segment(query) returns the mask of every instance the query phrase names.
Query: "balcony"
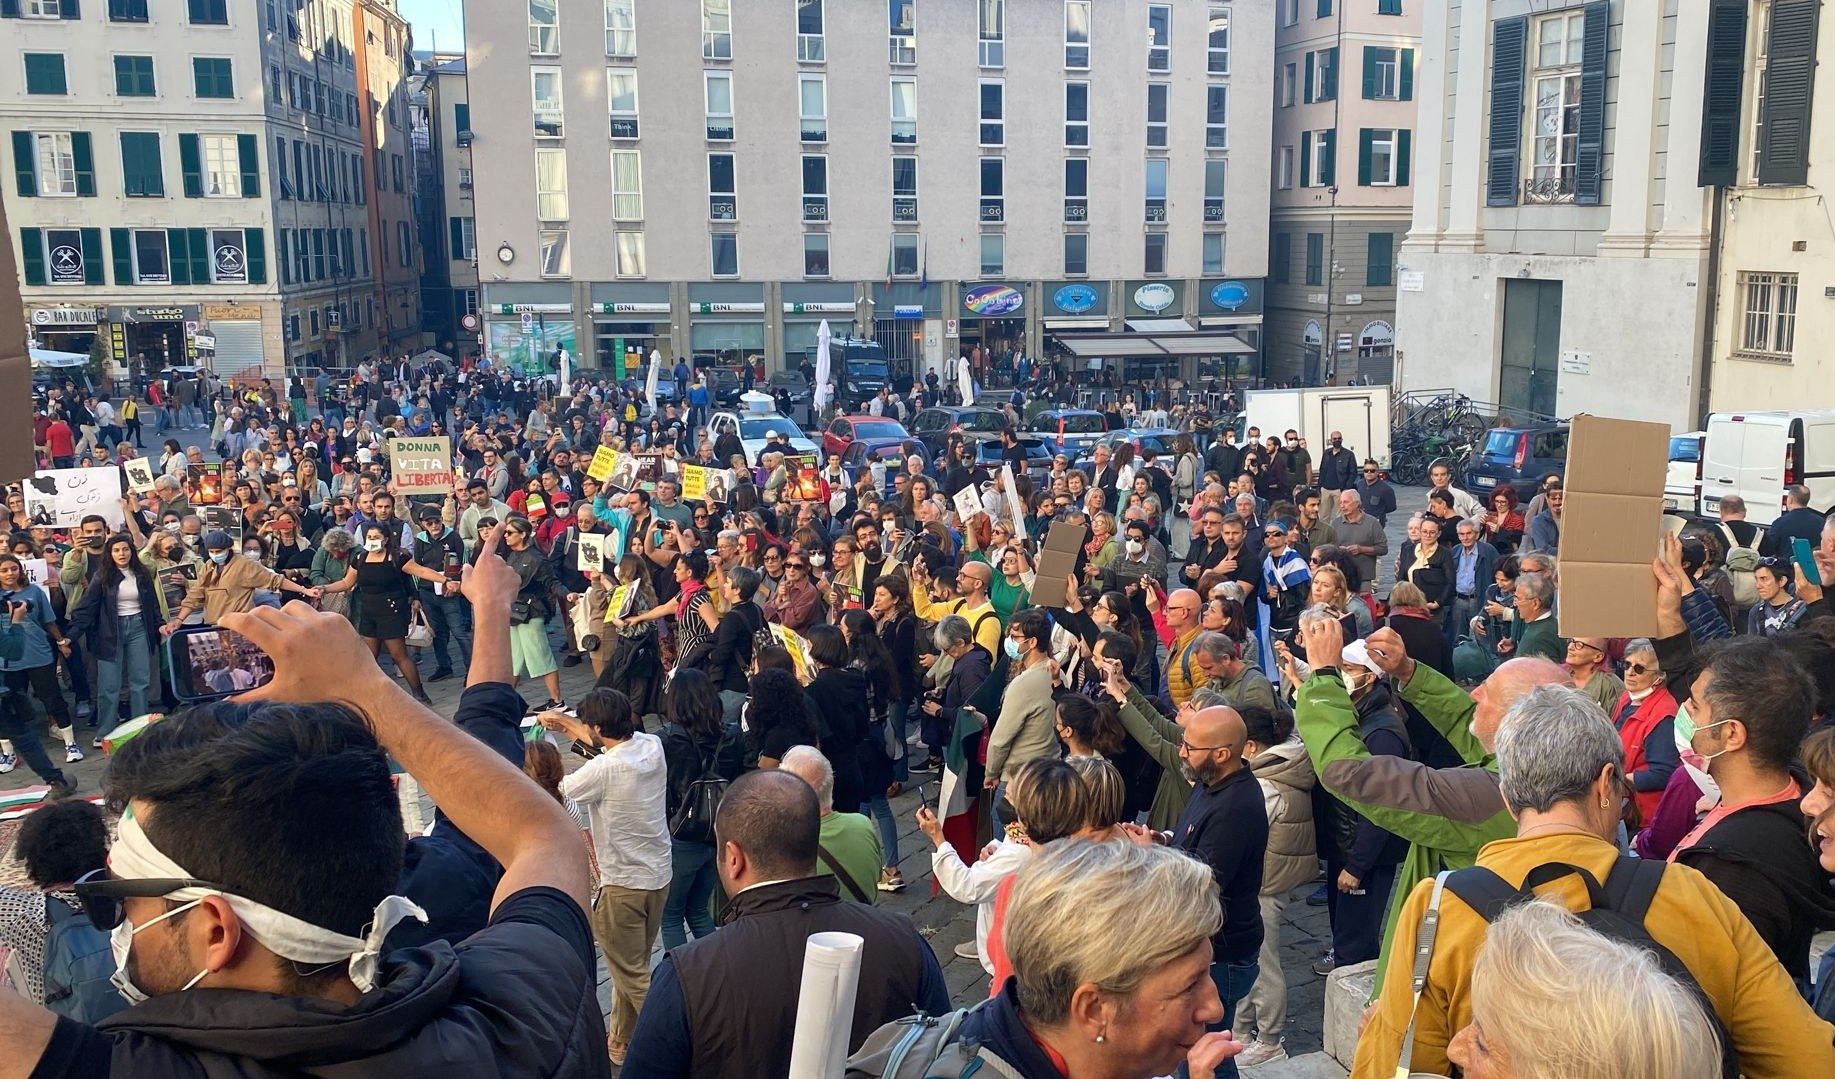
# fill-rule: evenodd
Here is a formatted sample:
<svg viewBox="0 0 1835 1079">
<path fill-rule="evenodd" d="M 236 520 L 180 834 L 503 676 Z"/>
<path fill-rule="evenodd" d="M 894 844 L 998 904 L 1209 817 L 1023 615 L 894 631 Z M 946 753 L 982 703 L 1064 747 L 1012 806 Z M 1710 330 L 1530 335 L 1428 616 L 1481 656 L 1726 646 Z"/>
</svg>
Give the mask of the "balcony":
<svg viewBox="0 0 1835 1079">
<path fill-rule="evenodd" d="M 1547 204 L 1570 203 L 1574 201 L 1574 175 L 1570 170 L 1560 175 L 1552 176 L 1531 177 L 1524 180 L 1523 198 L 1524 204 Z"/>
</svg>

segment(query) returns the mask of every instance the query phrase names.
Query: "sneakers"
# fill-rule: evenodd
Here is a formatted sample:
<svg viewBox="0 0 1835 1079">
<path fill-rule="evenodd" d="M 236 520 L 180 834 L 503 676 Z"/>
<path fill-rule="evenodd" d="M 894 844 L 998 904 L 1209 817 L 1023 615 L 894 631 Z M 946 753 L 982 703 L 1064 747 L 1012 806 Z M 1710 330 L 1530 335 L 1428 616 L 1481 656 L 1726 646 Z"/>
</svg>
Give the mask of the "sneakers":
<svg viewBox="0 0 1835 1079">
<path fill-rule="evenodd" d="M 908 770 L 912 773 L 935 773 L 941 770 L 943 763 L 942 758 L 938 756 L 932 756 L 927 758 L 921 763 L 911 766 Z"/>
<path fill-rule="evenodd" d="M 548 711 L 567 711 L 567 706 L 564 700 L 556 699 L 548 699 L 540 708 L 533 710 L 537 714 Z"/>
<path fill-rule="evenodd" d="M 48 801 L 55 802 L 67 799 L 75 795 L 77 788 L 77 781 L 71 778 L 48 784 L 46 797 Z"/>
<path fill-rule="evenodd" d="M 1329 903 L 1328 894 L 1328 885 L 1323 883 L 1318 886 L 1316 890 L 1305 899 L 1306 905 L 1314 907 L 1325 906 Z"/>
<path fill-rule="evenodd" d="M 66 763 L 75 763 L 84 760 L 85 756 L 79 747 L 74 743 L 68 743 L 66 746 Z"/>
<path fill-rule="evenodd" d="M 427 680 L 429 682 L 438 682 L 453 677 L 455 672 L 450 668 L 435 671 Z"/>
<path fill-rule="evenodd" d="M 1235 1059 L 1238 1068 L 1247 1068 L 1277 1060 L 1285 1060 L 1288 1056 L 1283 1044 L 1278 1038 L 1272 1042 L 1264 1041 L 1257 1038 L 1248 1045 Z"/>
<path fill-rule="evenodd" d="M 954 951 L 955 956 L 980 963 L 980 954 L 978 946 L 975 940 L 971 939 L 955 946 Z"/>
<path fill-rule="evenodd" d="M 1335 950 L 1328 950 L 1323 956 L 1311 965 L 1312 972 L 1320 976 L 1327 976 L 1336 968 Z"/>
<path fill-rule="evenodd" d="M 566 653 L 561 661 L 561 667 L 573 667 L 581 664 L 583 657 L 581 653 Z"/>
<path fill-rule="evenodd" d="M 92 739 L 92 749 L 103 749 L 103 743 L 101 737 L 99 736 Z"/>
<path fill-rule="evenodd" d="M 0 774 L 4 774 L 12 772 L 17 766 L 18 760 L 16 756 L 12 754 L 0 753 Z"/>
<path fill-rule="evenodd" d="M 899 869 L 895 867 L 884 867 L 881 873 L 877 885 L 878 890 L 882 892 L 895 893 L 905 890 L 906 884 Z"/>
</svg>

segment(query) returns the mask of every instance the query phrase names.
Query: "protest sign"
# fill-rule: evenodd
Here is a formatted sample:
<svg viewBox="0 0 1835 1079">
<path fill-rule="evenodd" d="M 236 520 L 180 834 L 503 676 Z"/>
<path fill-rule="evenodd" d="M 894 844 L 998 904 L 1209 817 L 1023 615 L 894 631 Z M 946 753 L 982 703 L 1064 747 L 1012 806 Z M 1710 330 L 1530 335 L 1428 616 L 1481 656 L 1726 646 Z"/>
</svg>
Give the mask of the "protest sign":
<svg viewBox="0 0 1835 1079">
<path fill-rule="evenodd" d="M 681 494 L 684 501 L 697 502 L 705 499 L 708 475 L 711 470 L 703 466 L 691 465 L 682 465 L 681 470 L 682 489 Z"/>
<path fill-rule="evenodd" d="M 60 530 L 76 528 L 82 517 L 92 514 L 101 515 L 113 531 L 124 528 L 124 516 L 119 503 L 122 495 L 120 470 L 112 467 L 39 470 L 22 484 L 26 516 L 31 524 L 45 524 Z"/>
<path fill-rule="evenodd" d="M 715 503 L 725 503 L 728 497 L 729 471 L 709 468 L 705 470 L 706 476 L 704 494 L 704 498 Z"/>
<path fill-rule="evenodd" d="M 222 489 L 221 463 L 216 463 L 188 466 L 188 476 L 191 482 L 190 502 L 200 505 L 211 505 L 221 501 Z"/>
<path fill-rule="evenodd" d="M 659 453 L 634 454 L 635 468 L 634 485 L 646 491 L 654 491 L 657 482 L 664 476 L 663 455 Z"/>
<path fill-rule="evenodd" d="M 1655 580 L 1649 568 L 1660 536 L 1670 431 L 1666 424 L 1577 415 L 1572 420 L 1561 517 L 1556 611 L 1561 636 L 1657 637 Z"/>
<path fill-rule="evenodd" d="M 1035 603 L 1043 607 L 1062 608 L 1069 584 L 1076 571 L 1077 556 L 1087 534 L 1086 526 L 1067 521 L 1054 522 L 1045 538 L 1044 547 L 1037 560 L 1034 584 L 1031 591 Z"/>
<path fill-rule="evenodd" d="M 1010 462 L 1003 464 L 1000 477 L 1000 489 L 1004 493 L 1013 526 L 1013 535 L 1022 539 L 1029 538 L 1025 520 L 1025 506 L 1018 494 L 1013 468 Z"/>
<path fill-rule="evenodd" d="M 152 491 L 156 477 L 150 459 L 141 457 L 124 462 L 123 467 L 127 477 L 129 489 L 136 493 L 146 493 Z"/>
<path fill-rule="evenodd" d="M 578 536 L 576 560 L 576 568 L 582 573 L 595 573 L 604 571 L 604 564 L 606 536 L 581 532 Z"/>
<path fill-rule="evenodd" d="M 959 523 L 965 527 L 975 515 L 985 513 L 979 490 L 972 484 L 964 487 L 954 495 L 952 500 L 955 507 Z"/>
<path fill-rule="evenodd" d="M 50 577 L 50 571 L 48 561 L 43 558 L 30 558 L 21 560 L 21 565 L 27 579 L 31 583 L 43 587 L 47 587 Z"/>
<path fill-rule="evenodd" d="M 602 483 L 606 482 L 612 475 L 619 456 L 617 451 L 608 446 L 602 445 L 596 449 L 587 471 L 587 476 Z"/>
<path fill-rule="evenodd" d="M 451 439 L 446 436 L 426 436 L 415 438 L 392 438 L 388 444 L 394 491 L 399 495 L 450 494 L 454 480 Z"/>
<path fill-rule="evenodd" d="M 200 508 L 199 513 L 204 523 L 206 531 L 219 530 L 226 532 L 239 543 L 243 532 L 243 519 L 241 509 L 231 506 L 208 506 Z"/>
<path fill-rule="evenodd" d="M 806 640 L 794 631 L 780 624 L 772 624 L 771 627 L 793 659 L 799 681 L 806 684 L 814 675 L 813 663 Z"/>
</svg>

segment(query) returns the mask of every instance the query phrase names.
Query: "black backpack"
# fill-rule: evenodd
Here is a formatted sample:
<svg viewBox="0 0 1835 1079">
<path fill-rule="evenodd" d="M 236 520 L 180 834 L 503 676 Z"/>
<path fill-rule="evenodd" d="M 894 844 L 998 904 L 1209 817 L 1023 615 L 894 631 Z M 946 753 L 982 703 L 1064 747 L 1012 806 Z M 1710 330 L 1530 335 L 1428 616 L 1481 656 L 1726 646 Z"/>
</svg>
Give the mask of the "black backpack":
<svg viewBox="0 0 1835 1079">
<path fill-rule="evenodd" d="M 1620 855 L 1603 886 L 1587 870 L 1562 862 L 1547 862 L 1530 871 L 1520 888 L 1514 888 L 1485 866 L 1474 866 L 1449 873 L 1444 886 L 1490 923 L 1512 905 L 1534 899 L 1534 888 L 1571 874 L 1578 875 L 1587 887 L 1591 909 L 1572 913 L 1588 927 L 1607 936 L 1652 953 L 1662 969 L 1688 989 L 1698 999 L 1714 1027 L 1722 1045 L 1722 1079 L 1738 1079 L 1738 1056 L 1724 1023 L 1690 971 L 1674 954 L 1649 935 L 1643 921 L 1666 871 L 1667 863 Z"/>
<path fill-rule="evenodd" d="M 701 767 L 697 777 L 686 785 L 681 798 L 669 820 L 669 829 L 672 837 L 687 842 L 711 844 L 715 841 L 714 823 L 716 814 L 730 781 L 719 773 L 718 766 L 732 733 L 732 729 L 723 729 L 722 736 L 708 752 L 697 751 Z"/>
</svg>

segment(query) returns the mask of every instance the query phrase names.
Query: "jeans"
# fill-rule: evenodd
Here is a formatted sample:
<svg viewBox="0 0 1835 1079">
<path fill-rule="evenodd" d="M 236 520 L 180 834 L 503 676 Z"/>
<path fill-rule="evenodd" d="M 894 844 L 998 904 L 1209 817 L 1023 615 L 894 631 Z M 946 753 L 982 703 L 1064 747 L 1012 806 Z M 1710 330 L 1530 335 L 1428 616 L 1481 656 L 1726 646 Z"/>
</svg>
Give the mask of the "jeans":
<svg viewBox="0 0 1835 1079">
<path fill-rule="evenodd" d="M 29 687 L 43 705 L 53 729 L 63 730 L 72 727 L 72 713 L 58 683 L 55 663 L 48 663 L 37 667 L 9 670 L 4 673 L 5 685 L 17 699 L 12 706 L 22 709 L 27 718 L 31 717 L 30 705 L 22 695 Z"/>
<path fill-rule="evenodd" d="M 883 849 L 883 867 L 896 868 L 899 862 L 897 825 L 887 798 L 883 790 L 866 799 L 864 807 L 877 826 Z"/>
<path fill-rule="evenodd" d="M 1471 635 L 1470 625 L 1472 618 L 1478 615 L 1481 609 L 1482 597 L 1476 593 L 1470 597 L 1455 596 L 1447 608 L 1447 615 L 1443 629 L 1446 642 L 1449 646 L 1456 646 L 1461 637 Z"/>
<path fill-rule="evenodd" d="M 719 691 L 719 696 L 722 702 L 723 722 L 727 724 L 739 724 L 744 705 L 747 700 L 747 694 L 737 691 L 724 689 Z"/>
<path fill-rule="evenodd" d="M 144 623 L 138 614 L 117 619 L 117 657 L 113 660 L 97 658 L 97 689 L 94 712 L 98 738 L 107 736 L 118 724 L 118 706 L 124 675 L 129 695 L 129 716 L 134 719 L 147 713 L 148 689 L 151 683 L 151 652 Z"/>
<path fill-rule="evenodd" d="M 666 950 L 680 946 L 688 940 L 682 926 L 686 920 L 688 932 L 698 939 L 712 934 L 715 928 L 709 904 L 718 880 L 714 865 L 715 847 L 711 844 L 681 842 L 671 839 L 673 874 L 664 908 L 661 934 Z"/>
<path fill-rule="evenodd" d="M 1260 958 L 1252 957 L 1245 960 L 1212 963 L 1209 969 L 1224 1009 L 1224 1014 L 1220 1023 L 1206 1028 L 1210 1031 L 1232 1029 L 1239 1000 L 1248 994 L 1259 976 Z M 1226 1059 L 1214 1070 L 1215 1079 L 1236 1079 L 1239 1073 L 1234 1059 Z"/>
<path fill-rule="evenodd" d="M 433 633 L 432 651 L 437 663 L 436 672 L 449 672 L 455 669 L 451 657 L 451 644 L 456 641 L 461 658 L 468 668 L 471 634 L 470 611 L 467 601 L 460 595 L 434 595 L 431 588 L 418 588 L 418 597 Z"/>
<path fill-rule="evenodd" d="M 898 754 L 893 763 L 893 780 L 901 784 L 907 783 L 910 779 L 908 757 L 910 751 L 907 743 L 909 718 L 917 705 L 917 698 L 908 697 L 893 702 L 888 714 L 888 721 L 899 748 Z M 888 864 L 896 864 L 896 858 L 889 858 Z M 889 844 L 887 848 L 890 852 L 894 847 Z"/>
</svg>

